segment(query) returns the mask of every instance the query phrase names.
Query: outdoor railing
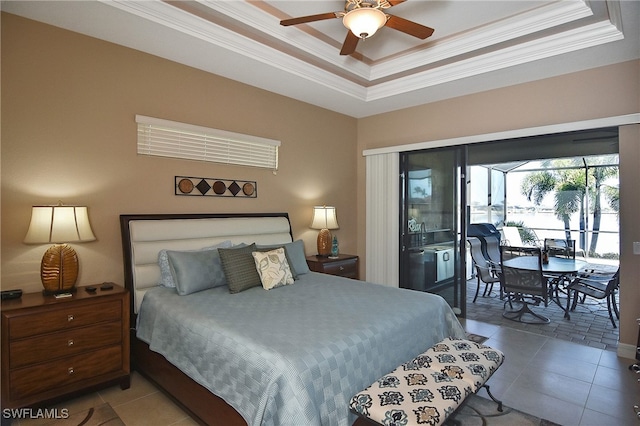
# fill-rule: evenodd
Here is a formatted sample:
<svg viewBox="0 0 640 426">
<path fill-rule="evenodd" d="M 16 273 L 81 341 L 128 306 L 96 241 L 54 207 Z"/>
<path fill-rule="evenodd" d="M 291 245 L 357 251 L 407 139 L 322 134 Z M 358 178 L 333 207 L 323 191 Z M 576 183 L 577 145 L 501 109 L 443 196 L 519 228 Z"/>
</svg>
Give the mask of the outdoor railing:
<svg viewBox="0 0 640 426">
<path fill-rule="evenodd" d="M 578 229 L 569 229 L 572 239 L 576 241 L 576 248 L 584 250 L 588 257 L 612 259 L 617 259 L 619 256 L 619 232 L 614 231 L 600 230 L 597 231 L 589 230 L 582 231 Z M 542 245 L 545 238 L 566 239 L 566 233 L 565 229 L 537 227 L 530 227 L 526 226 L 515 226 L 520 230 L 522 240 L 526 244 Z M 596 248 L 596 253 L 588 253 L 589 246 L 592 240 L 594 234 L 598 234 L 598 242 Z M 584 233 L 588 237 L 583 248 L 580 242 L 580 235 Z M 531 238 L 527 238 L 527 233 L 531 234 Z"/>
</svg>

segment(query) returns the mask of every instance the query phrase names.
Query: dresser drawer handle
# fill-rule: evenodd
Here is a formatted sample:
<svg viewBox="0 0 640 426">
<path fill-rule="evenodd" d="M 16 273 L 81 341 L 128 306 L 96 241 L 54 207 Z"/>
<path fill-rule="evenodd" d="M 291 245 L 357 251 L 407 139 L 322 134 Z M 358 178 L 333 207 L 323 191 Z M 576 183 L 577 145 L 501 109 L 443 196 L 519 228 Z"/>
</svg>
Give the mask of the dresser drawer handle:
<svg viewBox="0 0 640 426">
<path fill-rule="evenodd" d="M 67 318 L 68 318 L 68 322 L 70 322 L 74 320 L 74 316 L 73 314 L 69 314 Z"/>
<path fill-rule="evenodd" d="M 74 341 L 73 339 L 69 339 L 68 341 L 68 345 L 69 347 L 74 345 Z"/>
<path fill-rule="evenodd" d="M 70 375 L 74 374 L 74 369 L 73 367 L 69 367 L 68 370 L 68 374 Z"/>
</svg>

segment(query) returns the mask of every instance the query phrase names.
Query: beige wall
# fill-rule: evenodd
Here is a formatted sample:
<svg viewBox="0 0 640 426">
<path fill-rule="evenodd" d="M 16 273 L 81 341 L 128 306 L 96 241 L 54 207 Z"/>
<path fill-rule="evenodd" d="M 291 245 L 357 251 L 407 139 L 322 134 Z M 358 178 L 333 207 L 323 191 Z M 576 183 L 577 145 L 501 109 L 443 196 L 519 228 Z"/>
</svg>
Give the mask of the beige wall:
<svg viewBox="0 0 640 426">
<path fill-rule="evenodd" d="M 620 127 L 620 204 L 621 284 L 619 297 L 620 301 L 620 342 L 635 346 L 637 341 L 638 331 L 638 325 L 637 321 L 640 317 L 640 255 L 633 255 L 633 242 L 640 242 L 640 227 L 638 223 L 640 208 L 640 189 L 638 185 L 640 181 L 640 124 Z"/>
<path fill-rule="evenodd" d="M 309 229 L 313 204 L 336 205 L 340 229 L 336 231 L 342 252 L 355 253 L 357 217 L 353 197 L 356 187 L 356 123 L 355 119 L 126 48 L 3 13 L 2 18 L 2 154 L 1 158 L 2 236 L 2 289 L 21 288 L 25 291 L 40 291 L 39 267 L 46 245 L 24 245 L 22 241 L 28 228 L 31 205 L 58 203 L 87 205 L 97 242 L 74 245 L 81 262 L 79 284 L 123 280 L 122 254 L 118 217 L 122 213 L 289 212 L 295 238 L 304 238 L 307 254 L 314 254 L 317 231 Z M 280 169 L 276 176 L 269 170 L 209 163 L 136 156 L 136 114 L 140 114 L 280 140 Z M 251 180 L 257 181 L 258 197 L 254 199 L 175 196 L 173 184 L 175 175 Z"/>
<path fill-rule="evenodd" d="M 640 60 L 582 72 L 423 105 L 378 116 L 367 117 L 358 121 L 358 152 L 369 149 L 432 141 L 572 122 L 636 113 L 640 113 Z M 631 254 L 631 241 L 640 241 L 640 227 L 636 226 L 640 199 L 638 184 L 640 180 L 640 139 L 636 125 L 620 131 L 621 241 L 621 312 L 620 342 L 635 346 L 638 330 L 635 318 L 640 317 L 640 257 Z M 360 155 L 358 159 L 358 207 L 361 212 L 365 210 L 365 159 Z M 365 222 L 358 221 L 358 251 L 362 256 L 365 251 Z"/>
</svg>

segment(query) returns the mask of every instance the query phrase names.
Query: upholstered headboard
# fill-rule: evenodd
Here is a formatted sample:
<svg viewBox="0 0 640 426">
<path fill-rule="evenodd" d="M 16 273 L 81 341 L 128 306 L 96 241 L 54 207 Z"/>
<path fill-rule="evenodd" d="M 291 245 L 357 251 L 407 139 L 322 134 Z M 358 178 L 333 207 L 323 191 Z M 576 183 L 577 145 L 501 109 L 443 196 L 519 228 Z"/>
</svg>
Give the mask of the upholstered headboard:
<svg viewBox="0 0 640 426">
<path fill-rule="evenodd" d="M 166 214 L 144 215 L 120 215 L 125 272 L 125 287 L 131 291 L 131 314 L 136 314 L 146 290 L 159 284 L 160 276 L 160 269 L 158 265 L 158 254 L 162 249 L 175 250 L 193 250 L 214 245 L 228 239 L 235 244 L 243 243 L 276 244 L 292 242 L 292 236 L 288 213 L 273 213 L 271 214 Z"/>
</svg>

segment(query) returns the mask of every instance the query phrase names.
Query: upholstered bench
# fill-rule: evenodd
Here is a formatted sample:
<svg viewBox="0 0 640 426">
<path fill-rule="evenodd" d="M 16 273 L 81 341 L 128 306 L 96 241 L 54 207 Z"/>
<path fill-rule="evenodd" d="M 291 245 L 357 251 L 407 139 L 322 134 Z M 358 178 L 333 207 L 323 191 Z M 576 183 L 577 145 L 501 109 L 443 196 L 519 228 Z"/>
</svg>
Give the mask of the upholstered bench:
<svg viewBox="0 0 640 426">
<path fill-rule="evenodd" d="M 467 340 L 447 338 L 412 360 L 403 364 L 390 373 L 381 378 L 361 392 L 352 397 L 349 407 L 359 416 L 382 425 L 429 425 L 434 426 L 442 424 L 460 405 L 466 397 L 485 387 L 490 398 L 498 404 L 498 411 L 502 411 L 502 402 L 493 397 L 486 382 L 504 361 L 504 356 L 501 352 L 490 347 Z"/>
</svg>

